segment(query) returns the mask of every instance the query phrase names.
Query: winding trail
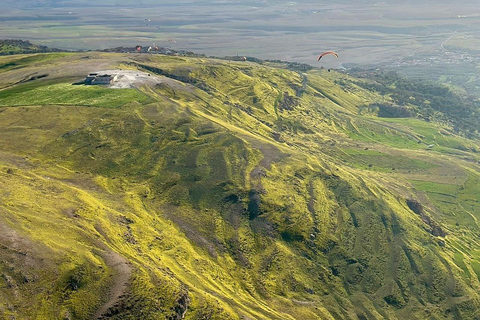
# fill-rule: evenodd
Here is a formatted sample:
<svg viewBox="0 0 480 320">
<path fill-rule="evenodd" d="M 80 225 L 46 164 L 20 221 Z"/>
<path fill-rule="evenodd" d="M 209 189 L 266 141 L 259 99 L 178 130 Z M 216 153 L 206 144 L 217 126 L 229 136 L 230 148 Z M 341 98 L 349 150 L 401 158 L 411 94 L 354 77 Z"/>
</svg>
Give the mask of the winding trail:
<svg viewBox="0 0 480 320">
<path fill-rule="evenodd" d="M 92 318 L 93 319 L 106 319 L 105 314 L 120 301 L 126 292 L 132 273 L 132 267 L 128 260 L 124 257 L 107 247 L 107 245 L 102 242 L 97 244 L 105 251 L 99 254 L 104 260 L 106 264 L 112 268 L 115 272 L 113 276 L 112 284 L 109 289 L 108 297 L 105 303 L 100 307 Z M 105 237 L 104 231 L 98 226 L 96 226 L 96 230 Z"/>
<path fill-rule="evenodd" d="M 113 283 L 109 290 L 110 290 L 108 298 L 106 302 L 99 308 L 95 314 L 92 319 L 103 319 L 103 315 L 108 312 L 108 310 L 116 305 L 121 299 L 123 295 L 124 295 L 130 279 L 132 271 L 132 269 L 127 259 L 123 257 L 117 253 L 113 251 L 108 251 L 101 255 L 105 260 L 106 264 L 113 268 L 115 272 Z"/>
<path fill-rule="evenodd" d="M 98 309 L 97 311 L 91 319 L 106 319 L 105 315 L 111 308 L 116 306 L 122 299 L 125 294 L 131 279 L 133 268 L 130 262 L 124 257 L 110 248 L 111 243 L 108 236 L 100 225 L 96 225 L 95 230 L 100 234 L 103 239 L 96 239 L 91 235 L 90 240 L 91 238 L 93 244 L 97 245 L 98 249 L 95 253 L 104 259 L 106 265 L 113 269 L 114 273 L 112 275 L 111 285 L 108 289 L 106 300 Z M 86 193 L 86 191 L 56 179 L 56 182 L 66 187 L 79 193 Z M 31 172 L 30 175 L 41 180 L 47 180 L 44 176 Z M 76 225 L 80 228 L 84 228 L 81 223 L 77 222 Z M 2 231 L 3 231 L 0 223 L 0 236 Z"/>
</svg>

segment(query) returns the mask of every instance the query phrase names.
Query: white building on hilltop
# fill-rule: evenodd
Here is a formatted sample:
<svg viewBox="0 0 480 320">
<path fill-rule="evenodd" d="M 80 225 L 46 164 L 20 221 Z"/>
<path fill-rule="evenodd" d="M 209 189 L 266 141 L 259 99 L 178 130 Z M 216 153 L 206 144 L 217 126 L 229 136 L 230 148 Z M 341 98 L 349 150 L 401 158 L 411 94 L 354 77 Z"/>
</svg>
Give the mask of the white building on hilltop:
<svg viewBox="0 0 480 320">
<path fill-rule="evenodd" d="M 86 77 L 85 81 L 85 85 L 107 85 L 111 84 L 117 80 L 118 76 L 117 74 L 105 74 L 91 73 Z"/>
</svg>

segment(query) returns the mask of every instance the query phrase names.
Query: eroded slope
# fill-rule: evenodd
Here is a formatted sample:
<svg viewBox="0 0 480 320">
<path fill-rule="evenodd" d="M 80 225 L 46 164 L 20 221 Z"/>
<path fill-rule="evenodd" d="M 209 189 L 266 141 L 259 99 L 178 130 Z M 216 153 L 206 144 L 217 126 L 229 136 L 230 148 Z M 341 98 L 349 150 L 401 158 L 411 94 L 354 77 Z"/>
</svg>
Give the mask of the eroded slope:
<svg viewBox="0 0 480 320">
<path fill-rule="evenodd" d="M 0 134 L 0 198 L 1 254 L 0 309 L 5 318 L 70 319 L 316 319 L 470 319 L 478 313 L 480 264 L 477 217 L 479 210 L 477 142 L 460 137 L 448 127 L 415 119 L 381 119 L 361 108 L 390 98 L 358 85 L 359 80 L 338 72 L 314 71 L 304 74 L 258 64 L 178 57 L 86 53 L 1 57 Z M 83 77 L 86 69 L 139 69 L 169 80 L 135 89 L 115 89 L 70 85 Z M 25 74 L 42 74 L 46 77 L 25 81 Z"/>
</svg>

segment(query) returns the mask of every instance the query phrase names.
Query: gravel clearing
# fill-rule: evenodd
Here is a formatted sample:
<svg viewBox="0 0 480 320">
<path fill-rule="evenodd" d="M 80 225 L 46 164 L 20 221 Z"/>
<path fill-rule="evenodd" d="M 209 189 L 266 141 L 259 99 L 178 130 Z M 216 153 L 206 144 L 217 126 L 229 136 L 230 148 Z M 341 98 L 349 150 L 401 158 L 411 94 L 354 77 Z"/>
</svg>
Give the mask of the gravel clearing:
<svg viewBox="0 0 480 320">
<path fill-rule="evenodd" d="M 168 81 L 168 78 L 136 70 L 103 70 L 99 71 L 94 71 L 100 75 L 106 74 L 113 75 L 117 74 L 117 79 L 108 87 L 115 88 L 132 88 L 139 87 L 143 85 L 153 86 L 163 82 Z"/>
</svg>

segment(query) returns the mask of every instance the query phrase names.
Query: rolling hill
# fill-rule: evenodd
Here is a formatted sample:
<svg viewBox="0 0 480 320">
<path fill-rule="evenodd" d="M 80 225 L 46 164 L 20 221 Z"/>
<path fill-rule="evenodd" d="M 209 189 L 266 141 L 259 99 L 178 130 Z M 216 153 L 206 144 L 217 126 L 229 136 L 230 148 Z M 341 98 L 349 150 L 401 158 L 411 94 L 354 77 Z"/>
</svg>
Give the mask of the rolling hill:
<svg viewBox="0 0 480 320">
<path fill-rule="evenodd" d="M 37 45 L 33 44 L 28 41 L 11 39 L 0 39 L 0 55 L 24 54 L 39 53 L 56 52 L 60 51 L 59 49 L 49 48 L 46 46 Z"/>
<path fill-rule="evenodd" d="M 0 56 L 0 319 L 463 319 L 475 319 L 480 312 L 480 249 L 478 216 L 480 209 L 480 146 L 475 133 L 453 116 L 455 112 L 436 102 L 437 95 L 449 96 L 449 103 L 461 103 L 455 93 L 439 90 L 417 99 L 401 100 L 398 95 L 409 87 L 397 79 L 354 75 L 326 70 L 292 71 L 279 62 L 254 63 L 191 57 L 88 52 Z M 78 84 L 88 72 L 119 69 L 150 73 L 151 82 L 131 82 L 131 87 L 115 88 Z M 467 103 L 462 111 L 476 107 Z"/>
</svg>

